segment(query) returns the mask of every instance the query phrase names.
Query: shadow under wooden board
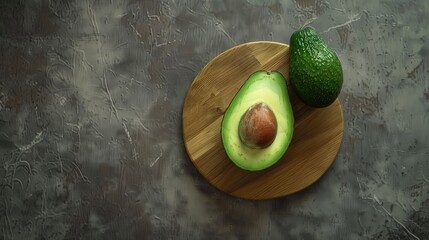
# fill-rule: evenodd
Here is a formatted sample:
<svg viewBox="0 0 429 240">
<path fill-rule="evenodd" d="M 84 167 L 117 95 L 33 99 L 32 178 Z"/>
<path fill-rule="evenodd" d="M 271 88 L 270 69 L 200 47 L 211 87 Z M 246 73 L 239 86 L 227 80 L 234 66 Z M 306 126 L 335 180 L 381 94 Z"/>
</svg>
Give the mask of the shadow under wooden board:
<svg viewBox="0 0 429 240">
<path fill-rule="evenodd" d="M 289 50 L 289 45 L 273 42 L 250 42 L 232 48 L 220 54 L 208 63 L 197 76 L 188 90 L 183 109 L 183 136 L 186 149 L 191 160 L 200 173 L 213 185 L 222 191 L 234 196 L 247 199 L 272 199 L 292 194 L 309 186 L 322 176 L 333 162 L 341 144 L 343 132 L 343 116 L 341 106 L 338 99 L 328 107 L 319 109 L 307 107 L 296 97 L 288 82 L 288 91 L 294 112 L 295 126 L 292 141 L 286 153 L 281 160 L 271 167 L 265 170 L 253 172 L 240 169 L 229 160 L 223 146 L 221 136 L 221 124 L 223 115 L 236 93 L 251 74 L 260 70 L 279 72 L 288 80 Z"/>
</svg>

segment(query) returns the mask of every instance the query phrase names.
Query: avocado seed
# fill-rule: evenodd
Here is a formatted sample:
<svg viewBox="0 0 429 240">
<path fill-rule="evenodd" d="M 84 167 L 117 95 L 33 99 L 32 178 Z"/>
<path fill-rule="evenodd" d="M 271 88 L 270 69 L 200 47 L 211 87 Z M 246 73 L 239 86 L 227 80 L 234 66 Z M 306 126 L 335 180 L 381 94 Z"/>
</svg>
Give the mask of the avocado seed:
<svg viewBox="0 0 429 240">
<path fill-rule="evenodd" d="M 238 130 L 241 141 L 246 145 L 251 148 L 265 148 L 271 145 L 275 139 L 277 132 L 277 121 L 275 116 L 272 110 L 264 103 L 258 103 L 253 105 L 245 112 L 240 121 Z"/>
</svg>

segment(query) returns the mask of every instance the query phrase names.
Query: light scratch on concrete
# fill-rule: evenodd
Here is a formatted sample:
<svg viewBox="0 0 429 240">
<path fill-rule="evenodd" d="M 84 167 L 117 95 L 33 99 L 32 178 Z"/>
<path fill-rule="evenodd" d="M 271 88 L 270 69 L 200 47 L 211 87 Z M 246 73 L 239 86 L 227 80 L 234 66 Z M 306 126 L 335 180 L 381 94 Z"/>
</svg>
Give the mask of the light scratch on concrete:
<svg viewBox="0 0 429 240">
<path fill-rule="evenodd" d="M 123 121 L 122 125 L 125 132 L 127 136 L 129 142 L 132 148 L 133 155 L 133 159 L 136 160 L 137 160 L 137 153 L 133 143 L 133 141 L 131 137 L 131 135 L 125 123 Z"/>
<path fill-rule="evenodd" d="M 373 201 L 375 201 L 383 210 L 386 214 L 390 217 L 399 225 L 411 236 L 415 239 L 418 240 L 420 240 L 420 238 L 415 235 L 402 223 L 395 217 L 383 206 L 381 201 L 378 199 L 376 195 L 373 196 Z"/>
<path fill-rule="evenodd" d="M 91 71 L 95 72 L 93 71 L 96 71 L 93 69 L 95 69 L 93 65 L 87 60 L 86 56 L 85 51 L 80 49 L 74 48 L 75 51 L 80 54 L 81 58 L 81 61 L 90 67 Z"/>
<path fill-rule="evenodd" d="M 422 172 L 422 180 L 428 183 L 429 183 L 429 178 L 428 180 Z"/>
<path fill-rule="evenodd" d="M 222 23 L 218 22 L 214 24 L 216 25 L 216 26 L 219 31 L 221 32 L 235 44 L 237 44 L 234 40 L 225 30 L 222 26 Z"/>
<path fill-rule="evenodd" d="M 42 141 L 43 141 L 44 138 L 43 133 L 44 135 L 44 131 L 39 131 L 41 132 L 37 133 L 35 137 L 29 144 L 21 146 L 18 147 L 20 151 L 24 152 L 25 151 L 26 151 L 30 149 Z"/>
<path fill-rule="evenodd" d="M 160 150 L 160 154 L 150 165 L 151 168 L 157 163 L 162 156 L 163 154 L 162 150 Z"/>
<path fill-rule="evenodd" d="M 106 75 L 107 74 L 103 73 L 103 79 L 102 79 L 104 84 L 105 90 L 109 99 L 109 101 L 117 119 L 118 121 L 120 118 L 118 112 L 113 100 L 107 83 Z"/>
<path fill-rule="evenodd" d="M 84 175 L 83 174 L 81 170 L 77 164 L 73 161 L 71 162 L 74 167 L 76 171 L 84 182 L 88 183 L 92 182 L 88 179 L 88 177 Z"/>
<path fill-rule="evenodd" d="M 350 25 L 350 24 L 359 20 L 360 20 L 361 17 L 360 14 L 356 14 L 351 17 L 349 17 L 349 20 L 342 24 L 337 25 L 330 27 L 326 30 L 322 32 L 322 34 L 326 33 L 334 29 L 335 29 L 345 26 Z"/>
<path fill-rule="evenodd" d="M 139 38 L 140 40 L 142 37 L 142 36 L 138 31 L 135 26 L 131 23 L 129 23 L 129 24 L 133 30 Z M 144 43 L 142 41 L 139 42 Z"/>
<path fill-rule="evenodd" d="M 149 131 L 149 130 L 142 122 L 140 118 L 138 118 L 138 121 L 140 125 L 145 131 Z"/>
<path fill-rule="evenodd" d="M 92 8 L 89 2 L 90 1 L 87 1 L 88 5 L 88 13 L 92 27 L 93 27 L 95 36 L 98 42 L 99 38 L 99 32 L 98 25 L 96 19 L 95 13 Z"/>
<path fill-rule="evenodd" d="M 301 29 L 310 24 L 317 19 L 319 18 L 316 16 L 314 16 L 310 19 L 309 19 L 305 22 L 304 23 L 301 28 Z"/>
<path fill-rule="evenodd" d="M 56 144 L 57 152 L 57 156 L 59 163 L 60 168 L 60 172 L 63 173 L 63 166 L 61 156 L 59 150 L 58 143 Z"/>
<path fill-rule="evenodd" d="M 150 20 L 155 19 L 159 22 L 160 22 L 160 17 L 157 15 L 150 15 L 148 10 L 146 11 L 148 19 Z"/>
</svg>

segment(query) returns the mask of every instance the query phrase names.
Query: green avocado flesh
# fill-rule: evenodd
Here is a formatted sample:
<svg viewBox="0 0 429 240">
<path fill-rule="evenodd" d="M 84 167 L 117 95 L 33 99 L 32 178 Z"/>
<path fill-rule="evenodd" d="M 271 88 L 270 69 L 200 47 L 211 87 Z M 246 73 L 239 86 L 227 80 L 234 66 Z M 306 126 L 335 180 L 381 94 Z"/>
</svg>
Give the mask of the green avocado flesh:
<svg viewBox="0 0 429 240">
<path fill-rule="evenodd" d="M 268 73 L 264 71 L 258 71 L 251 75 L 240 89 L 231 102 L 224 115 L 221 127 L 221 131 L 222 141 L 226 152 L 231 161 L 241 168 L 250 171 L 256 171 L 265 169 L 276 163 L 285 153 L 292 139 L 294 124 L 294 118 L 287 90 L 286 82 L 283 76 L 278 72 L 274 72 Z M 273 112 L 277 121 L 277 132 L 274 140 L 267 148 L 253 148 L 249 147 L 241 141 L 239 134 L 239 126 L 241 118 L 248 109 L 254 105 L 261 102 L 266 104 Z"/>
<path fill-rule="evenodd" d="M 306 27 L 293 33 L 290 40 L 290 56 L 289 77 L 292 86 L 299 98 L 306 104 L 312 107 L 325 107 L 333 103 L 338 96 L 341 90 L 343 82 L 343 74 L 340 62 L 336 54 L 326 43 L 314 29 L 310 27 Z"/>
</svg>

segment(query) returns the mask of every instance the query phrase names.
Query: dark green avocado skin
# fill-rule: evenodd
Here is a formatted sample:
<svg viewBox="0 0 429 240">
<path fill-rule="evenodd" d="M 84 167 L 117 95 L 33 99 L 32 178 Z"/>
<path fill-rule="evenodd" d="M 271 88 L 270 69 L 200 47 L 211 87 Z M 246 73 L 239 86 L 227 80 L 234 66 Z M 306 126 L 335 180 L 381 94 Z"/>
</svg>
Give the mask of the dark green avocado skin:
<svg viewBox="0 0 429 240">
<path fill-rule="evenodd" d="M 299 98 L 306 104 L 312 107 L 320 108 L 328 106 L 335 101 L 341 90 L 343 82 L 343 73 L 341 64 L 336 54 L 326 43 L 314 29 L 310 27 L 306 27 L 293 33 L 290 40 L 290 58 L 289 77 L 292 86 Z"/>
</svg>

